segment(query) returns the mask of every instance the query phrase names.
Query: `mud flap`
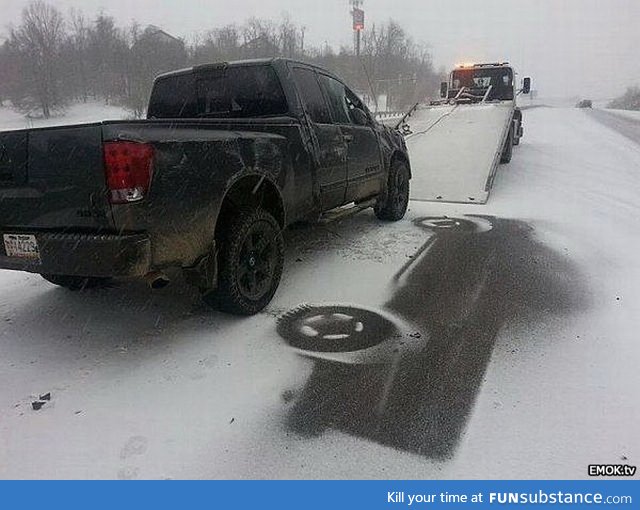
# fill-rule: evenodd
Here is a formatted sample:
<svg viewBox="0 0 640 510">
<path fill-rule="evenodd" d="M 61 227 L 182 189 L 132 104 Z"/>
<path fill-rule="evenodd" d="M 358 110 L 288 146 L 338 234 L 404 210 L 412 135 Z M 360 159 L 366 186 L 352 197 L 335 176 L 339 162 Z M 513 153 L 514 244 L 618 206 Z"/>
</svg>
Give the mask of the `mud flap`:
<svg viewBox="0 0 640 510">
<path fill-rule="evenodd" d="M 183 273 L 186 281 L 190 284 L 198 288 L 203 291 L 211 292 L 216 290 L 217 286 L 218 269 L 217 258 L 217 249 L 214 241 L 209 253 L 198 259 L 195 265 L 183 269 Z"/>
</svg>

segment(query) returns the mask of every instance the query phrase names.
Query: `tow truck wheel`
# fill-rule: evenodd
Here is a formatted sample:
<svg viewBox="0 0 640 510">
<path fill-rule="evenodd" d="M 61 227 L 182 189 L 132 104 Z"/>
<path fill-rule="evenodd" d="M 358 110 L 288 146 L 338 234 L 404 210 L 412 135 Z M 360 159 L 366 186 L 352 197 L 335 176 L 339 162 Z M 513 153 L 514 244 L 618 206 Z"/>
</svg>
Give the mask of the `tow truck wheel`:
<svg viewBox="0 0 640 510">
<path fill-rule="evenodd" d="M 513 145 L 517 147 L 520 143 L 521 138 L 523 135 L 523 129 L 522 122 L 521 120 L 516 124 L 514 124 L 514 138 Z"/>
<path fill-rule="evenodd" d="M 110 280 L 107 278 L 100 278 L 86 277 L 62 275 L 55 275 L 41 274 L 42 278 L 53 284 L 67 289 L 73 291 L 77 291 L 99 287 L 103 286 Z"/>
<path fill-rule="evenodd" d="M 218 286 L 214 292 L 203 292 L 203 298 L 206 303 L 225 312 L 237 315 L 252 315 L 258 313 L 270 302 L 278 287 L 283 270 L 284 260 L 284 243 L 281 227 L 272 215 L 260 208 L 242 210 L 231 220 L 223 232 L 220 241 Z"/>
<path fill-rule="evenodd" d="M 408 207 L 410 190 L 409 172 L 406 164 L 401 161 L 397 160 L 391 164 L 389 175 L 389 180 L 387 194 L 376 203 L 374 210 L 378 219 L 386 221 L 398 221 L 404 217 Z"/>
<path fill-rule="evenodd" d="M 503 149 L 500 161 L 501 164 L 505 164 L 510 163 L 512 157 L 514 141 L 514 129 L 513 124 L 510 128 L 508 136 Z"/>
</svg>

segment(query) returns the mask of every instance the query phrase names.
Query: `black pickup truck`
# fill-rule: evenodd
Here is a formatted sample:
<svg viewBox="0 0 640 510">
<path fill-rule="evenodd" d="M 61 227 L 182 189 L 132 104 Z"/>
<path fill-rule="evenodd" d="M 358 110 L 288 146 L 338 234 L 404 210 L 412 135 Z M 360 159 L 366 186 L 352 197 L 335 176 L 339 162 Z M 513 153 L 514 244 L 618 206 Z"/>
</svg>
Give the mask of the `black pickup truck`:
<svg viewBox="0 0 640 510">
<path fill-rule="evenodd" d="M 161 75 L 155 80 L 146 119 L 0 132 L 0 268 L 39 273 L 50 282 L 74 290 L 100 285 L 110 278 L 145 278 L 154 289 L 168 284 L 165 269 L 183 268 L 188 281 L 201 288 L 205 301 L 231 314 L 255 314 L 268 304 L 279 285 L 284 259 L 282 230 L 294 222 L 316 220 L 330 210 L 353 203 L 355 207 L 373 206 L 378 219 L 393 221 L 401 219 L 407 210 L 411 172 L 406 146 L 401 134 L 376 122 L 358 97 L 332 73 L 311 65 L 281 58 L 205 65 Z"/>
</svg>

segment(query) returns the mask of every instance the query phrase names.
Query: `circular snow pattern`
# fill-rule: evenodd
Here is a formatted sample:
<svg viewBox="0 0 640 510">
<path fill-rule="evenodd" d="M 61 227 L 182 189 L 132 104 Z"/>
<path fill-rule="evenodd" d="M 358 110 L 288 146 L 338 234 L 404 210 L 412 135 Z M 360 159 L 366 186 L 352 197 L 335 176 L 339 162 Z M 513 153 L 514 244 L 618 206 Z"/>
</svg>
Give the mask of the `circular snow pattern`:
<svg viewBox="0 0 640 510">
<path fill-rule="evenodd" d="M 306 350 L 320 352 L 352 352 L 368 348 L 383 342 L 396 333 L 395 325 L 378 313 L 368 310 L 354 307 L 337 305 L 327 306 L 304 306 L 293 309 L 278 320 L 278 332 L 291 346 Z"/>
</svg>

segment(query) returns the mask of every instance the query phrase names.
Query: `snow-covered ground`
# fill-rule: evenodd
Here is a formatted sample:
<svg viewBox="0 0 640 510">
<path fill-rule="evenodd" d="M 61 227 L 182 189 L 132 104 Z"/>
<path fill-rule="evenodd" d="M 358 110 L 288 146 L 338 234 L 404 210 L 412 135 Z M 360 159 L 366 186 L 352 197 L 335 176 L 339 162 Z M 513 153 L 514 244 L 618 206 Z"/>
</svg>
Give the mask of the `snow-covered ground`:
<svg viewBox="0 0 640 510">
<path fill-rule="evenodd" d="M 607 109 L 607 111 L 622 117 L 628 118 L 633 120 L 640 121 L 640 111 L 625 110 L 617 109 Z"/>
<path fill-rule="evenodd" d="M 111 288 L 72 294 L 48 284 L 36 275 L 0 271 L 0 477 L 5 478 L 537 478 L 586 478 L 588 463 L 637 464 L 640 455 L 639 346 L 640 306 L 639 221 L 640 145 L 602 125 L 582 110 L 539 108 L 525 112 L 525 136 L 510 165 L 501 166 L 487 206 L 413 202 L 406 221 L 381 225 L 370 212 L 329 225 L 296 229 L 287 233 L 287 264 L 282 285 L 266 312 L 244 320 L 215 313 L 200 304 L 197 294 L 180 281 L 155 294 L 138 283 L 121 283 Z M 302 303 L 349 303 L 336 320 L 365 314 L 357 309 L 378 311 L 378 319 L 353 328 L 381 344 L 357 353 L 319 354 L 290 347 L 296 332 L 290 315 L 277 326 L 276 318 Z M 31 401 L 50 391 L 51 399 L 40 411 L 31 410 Z M 427 162 L 413 160 L 414 174 Z M 467 221 L 433 220 L 443 215 Z"/>
<path fill-rule="evenodd" d="M 81 124 L 95 122 L 105 120 L 114 120 L 132 118 L 132 113 L 118 106 L 106 105 L 102 102 L 73 103 L 63 111 L 57 112 L 49 119 L 39 118 L 30 118 L 12 108 L 7 104 L 0 106 L 0 130 L 17 130 L 21 129 L 54 126 L 69 124 Z"/>
</svg>

